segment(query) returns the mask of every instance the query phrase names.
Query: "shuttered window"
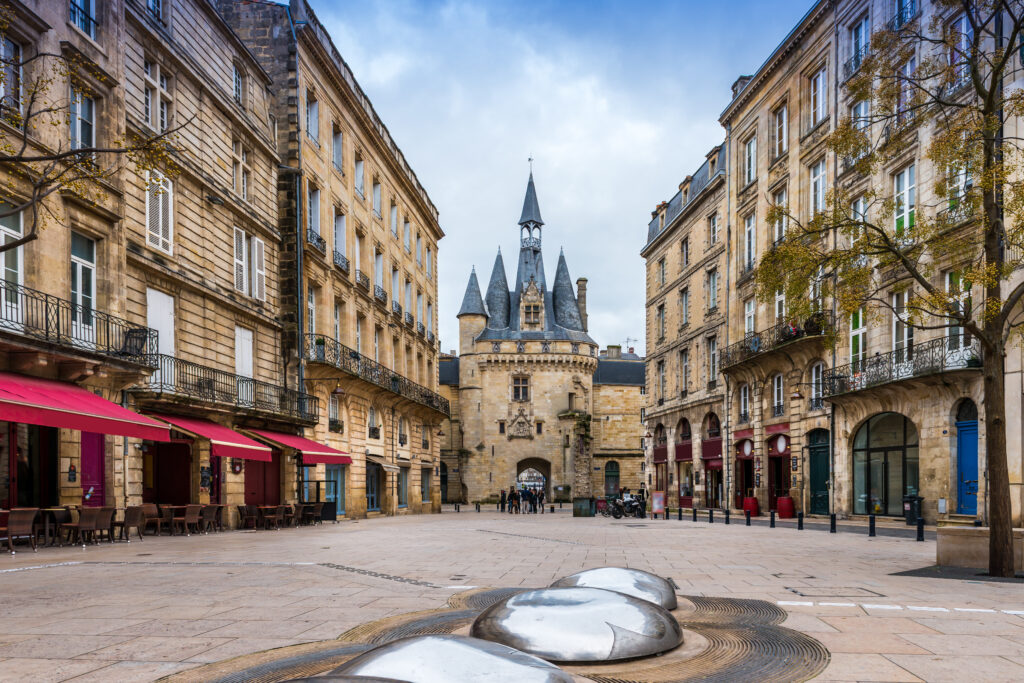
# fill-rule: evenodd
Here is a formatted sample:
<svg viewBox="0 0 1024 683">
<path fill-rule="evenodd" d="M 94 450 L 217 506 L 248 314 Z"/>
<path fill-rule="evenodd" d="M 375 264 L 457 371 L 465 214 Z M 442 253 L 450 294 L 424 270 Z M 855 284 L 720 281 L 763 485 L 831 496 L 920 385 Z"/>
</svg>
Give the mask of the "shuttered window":
<svg viewBox="0 0 1024 683">
<path fill-rule="evenodd" d="M 150 246 L 168 253 L 172 253 L 173 237 L 173 182 L 156 171 L 146 171 L 146 204 L 145 208 L 147 225 L 147 241 Z"/>
<path fill-rule="evenodd" d="M 251 296 L 261 301 L 266 301 L 266 274 L 265 251 L 265 244 L 263 240 L 254 237 L 251 239 L 252 265 Z"/>
<path fill-rule="evenodd" d="M 266 301 L 266 265 L 265 242 L 259 238 L 249 235 L 243 230 L 236 227 L 234 231 L 233 263 L 234 267 L 234 286 L 237 291 L 262 301 Z"/>
<path fill-rule="evenodd" d="M 248 253 L 246 247 L 246 235 L 244 231 L 236 227 L 234 230 L 234 286 L 237 291 L 248 294 Z"/>
</svg>

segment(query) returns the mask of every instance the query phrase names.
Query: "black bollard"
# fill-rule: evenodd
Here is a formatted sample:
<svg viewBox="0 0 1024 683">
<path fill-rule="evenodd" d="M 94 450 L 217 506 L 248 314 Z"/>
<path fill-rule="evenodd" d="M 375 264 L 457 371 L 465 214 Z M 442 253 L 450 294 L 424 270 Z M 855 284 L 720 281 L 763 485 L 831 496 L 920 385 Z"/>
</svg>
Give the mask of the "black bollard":
<svg viewBox="0 0 1024 683">
<path fill-rule="evenodd" d="M 804 523 L 804 515 L 802 511 L 797 513 L 797 530 L 803 530 L 804 526 L 803 521 Z"/>
<path fill-rule="evenodd" d="M 479 502 L 478 501 L 475 505 L 475 508 L 478 513 L 481 511 L 481 507 Z"/>
<path fill-rule="evenodd" d="M 714 522 L 713 513 L 713 509 L 708 508 L 708 523 L 710 524 Z"/>
<path fill-rule="evenodd" d="M 550 512 L 553 513 L 555 512 L 555 508 L 553 504 L 551 504 L 550 507 Z"/>
<path fill-rule="evenodd" d="M 678 515 L 678 521 L 681 521 L 682 519 L 682 507 L 681 507 L 677 509 Z"/>
<path fill-rule="evenodd" d="M 837 533 L 836 522 L 836 514 L 832 513 L 830 516 L 830 533 Z"/>
<path fill-rule="evenodd" d="M 776 524 L 775 523 L 775 514 L 776 514 L 774 510 L 770 510 L 770 528 L 775 528 Z"/>
<path fill-rule="evenodd" d="M 730 512 L 729 508 L 725 508 L 724 511 L 724 522 L 726 525 L 730 524 Z"/>
<path fill-rule="evenodd" d="M 456 512 L 460 512 L 460 507 L 459 503 L 456 503 L 455 506 L 455 510 Z"/>
<path fill-rule="evenodd" d="M 692 509 L 692 520 L 693 522 L 697 522 L 697 508 L 695 507 L 693 508 Z"/>
<path fill-rule="evenodd" d="M 875 515 L 871 514 L 869 517 L 869 537 L 876 537 L 876 526 Z"/>
<path fill-rule="evenodd" d="M 745 525 L 749 527 L 750 525 L 751 527 L 751 514 L 749 508 L 748 510 L 744 510 L 745 518 Z"/>
<path fill-rule="evenodd" d="M 918 517 L 916 521 L 917 521 L 917 532 L 916 539 L 919 543 L 924 541 L 924 521 L 922 517 Z"/>
</svg>

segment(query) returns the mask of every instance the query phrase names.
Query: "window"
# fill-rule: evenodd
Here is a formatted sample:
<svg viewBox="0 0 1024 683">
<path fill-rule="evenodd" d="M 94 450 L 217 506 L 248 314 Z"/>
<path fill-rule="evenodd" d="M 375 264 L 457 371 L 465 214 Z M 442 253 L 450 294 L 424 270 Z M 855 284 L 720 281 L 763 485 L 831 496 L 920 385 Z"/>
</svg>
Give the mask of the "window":
<svg viewBox="0 0 1024 683">
<path fill-rule="evenodd" d="M 416 310 L 417 314 L 416 317 L 418 322 L 423 322 L 423 296 L 422 292 L 417 292 L 416 297 Z"/>
<path fill-rule="evenodd" d="M 244 73 L 237 64 L 233 64 L 233 97 L 237 104 L 242 105 L 244 104 L 245 87 L 245 77 Z"/>
<path fill-rule="evenodd" d="M 717 382 L 718 370 L 717 337 L 708 337 L 706 344 L 708 367 L 708 377 L 709 383 Z"/>
<path fill-rule="evenodd" d="M 3 36 L 0 42 L 0 67 L 3 77 L 0 81 L 0 114 L 5 119 L 20 125 L 21 104 L 22 50 L 21 46 L 13 41 L 7 36 Z"/>
<path fill-rule="evenodd" d="M 826 186 L 827 181 L 825 160 L 824 158 L 812 166 L 810 174 L 811 184 L 811 217 L 825 210 Z"/>
<path fill-rule="evenodd" d="M 375 326 L 374 329 L 374 361 L 380 363 L 380 328 Z"/>
<path fill-rule="evenodd" d="M 868 16 L 864 14 L 850 29 L 850 48 L 851 54 L 847 76 L 859 69 L 864 58 L 868 54 L 870 36 Z"/>
<path fill-rule="evenodd" d="M 851 314 L 851 339 L 850 354 L 854 372 L 861 372 L 864 366 L 864 362 L 866 358 L 866 331 L 865 310 L 862 306 Z"/>
<path fill-rule="evenodd" d="M 309 183 L 308 191 L 307 226 L 310 233 L 320 236 L 320 189 Z"/>
<path fill-rule="evenodd" d="M 681 242 L 680 248 L 681 254 L 681 267 L 686 268 L 689 264 L 689 242 L 688 238 L 684 238 Z"/>
<path fill-rule="evenodd" d="M 173 240 L 173 185 L 172 181 L 156 171 L 146 171 L 146 197 L 145 206 L 147 225 L 147 241 L 148 245 L 170 254 L 172 250 Z"/>
<path fill-rule="evenodd" d="M 169 123 L 172 98 L 170 91 L 170 80 L 159 63 L 146 59 L 143 64 L 144 78 L 144 121 L 153 129 L 159 132 L 166 131 Z"/>
<path fill-rule="evenodd" d="M 145 4 L 147 10 L 153 18 L 163 23 L 163 8 L 164 0 L 146 0 Z"/>
<path fill-rule="evenodd" d="M 397 496 L 397 504 L 399 508 L 408 507 L 408 490 L 409 468 L 407 467 L 400 468 L 398 473 Z"/>
<path fill-rule="evenodd" d="M 384 260 L 383 253 L 375 249 L 374 254 L 374 282 L 375 286 L 383 288 L 384 280 L 383 282 L 384 270 Z"/>
<path fill-rule="evenodd" d="M 433 331 L 433 308 L 432 304 L 429 300 L 427 303 L 426 323 L 426 327 L 428 331 Z"/>
<path fill-rule="evenodd" d="M 307 135 L 315 142 L 319 142 L 319 104 L 312 90 L 306 89 L 306 127 Z"/>
<path fill-rule="evenodd" d="M 664 360 L 657 363 L 657 395 L 659 399 L 664 398 L 666 393 L 666 369 Z"/>
<path fill-rule="evenodd" d="M 22 299 L 17 287 L 23 284 L 23 245 L 0 254 L 2 262 L 2 277 L 0 281 L 3 291 L 0 295 L 0 319 L 18 324 L 23 321 Z M 6 244 L 22 238 L 23 234 L 23 214 L 19 212 L 0 218 L 0 240 Z M 0 213 L 12 210 L 14 206 L 0 201 Z"/>
<path fill-rule="evenodd" d="M 341 330 L 342 308 L 342 304 L 336 302 L 334 306 L 334 339 L 337 341 L 341 341 Z"/>
<path fill-rule="evenodd" d="M 405 250 L 408 252 L 411 252 L 411 224 L 407 218 L 403 223 L 403 237 Z"/>
<path fill-rule="evenodd" d="M 772 379 L 773 406 L 773 416 L 781 416 L 784 412 L 784 383 L 782 374 L 775 374 Z"/>
<path fill-rule="evenodd" d="M 505 421 L 498 421 L 498 433 L 501 434 L 505 434 Z"/>
<path fill-rule="evenodd" d="M 360 198 L 364 198 L 365 177 L 364 168 L 364 162 L 360 155 L 357 154 L 355 159 L 354 170 L 354 188 Z"/>
<path fill-rule="evenodd" d="M 540 305 L 536 304 L 525 304 L 525 322 L 528 324 L 540 324 Z"/>
<path fill-rule="evenodd" d="M 415 252 L 417 264 L 422 265 L 422 239 L 421 235 L 417 234 L 416 239 L 416 252 Z"/>
<path fill-rule="evenodd" d="M 94 127 L 95 123 L 95 100 L 77 89 L 72 89 L 69 106 L 70 138 L 72 150 L 83 149 L 95 147 Z"/>
<path fill-rule="evenodd" d="M 775 222 L 773 226 L 774 232 L 774 243 L 777 244 L 783 240 L 788 226 L 788 216 L 783 214 Z M 775 206 L 785 211 L 788 211 L 788 195 L 787 191 L 784 187 L 773 195 L 773 202 Z"/>
<path fill-rule="evenodd" d="M 909 238 L 915 223 L 915 164 L 910 165 L 894 175 L 894 229 L 897 237 Z"/>
<path fill-rule="evenodd" d="M 334 249 L 336 254 L 343 256 L 347 255 L 347 222 L 346 215 L 335 207 L 334 224 Z"/>
<path fill-rule="evenodd" d="M 389 223 L 392 233 L 396 238 L 398 235 L 398 206 L 393 200 L 390 205 Z"/>
<path fill-rule="evenodd" d="M 232 144 L 233 180 L 234 191 L 245 200 L 250 201 L 251 174 L 250 159 L 251 150 L 245 147 L 240 140 L 234 140 Z"/>
<path fill-rule="evenodd" d="M 717 214 L 708 217 L 708 230 L 709 244 L 712 245 L 717 243 L 719 234 L 718 218 Z"/>
<path fill-rule="evenodd" d="M 264 241 L 257 237 L 249 235 L 242 229 L 234 227 L 234 253 L 233 257 L 234 271 L 234 286 L 235 290 L 262 301 L 266 300 L 266 278 L 265 245 Z"/>
<path fill-rule="evenodd" d="M 749 385 L 745 383 L 739 387 L 739 422 L 744 423 L 749 421 Z"/>
<path fill-rule="evenodd" d="M 757 162 L 756 153 L 756 135 L 745 142 L 744 151 L 744 184 L 748 184 L 752 182 L 756 179 L 756 166 Z"/>
<path fill-rule="evenodd" d="M 689 322 L 690 312 L 689 297 L 689 293 L 688 289 L 685 289 L 680 292 L 680 325 L 687 325 Z"/>
<path fill-rule="evenodd" d="M 410 280 L 406 280 L 405 284 L 405 288 L 404 305 L 411 308 L 413 304 L 412 293 L 412 285 Z M 411 313 L 411 310 L 406 312 Z"/>
<path fill-rule="evenodd" d="M 950 48 L 949 60 L 954 72 L 954 87 L 958 87 L 966 83 L 969 77 L 970 63 L 972 51 L 973 35 L 973 29 L 966 15 L 962 13 L 952 22 L 949 28 L 950 34 L 949 38 Z"/>
<path fill-rule="evenodd" d="M 362 333 L 365 317 L 357 314 L 355 331 L 356 335 L 356 352 L 362 354 Z"/>
<path fill-rule="evenodd" d="M 374 213 L 378 218 L 382 217 L 382 206 L 381 185 L 378 179 L 374 179 L 372 186 L 372 200 Z"/>
<path fill-rule="evenodd" d="M 339 417 L 340 413 L 338 396 L 331 394 L 329 398 L 329 422 L 336 422 L 340 419 Z"/>
<path fill-rule="evenodd" d="M 421 468 L 421 502 L 428 503 L 431 501 L 430 491 L 431 475 L 431 468 Z"/>
<path fill-rule="evenodd" d="M 892 296 L 892 349 L 895 353 L 895 361 L 899 363 L 912 360 L 913 352 L 913 335 L 914 329 L 909 320 L 907 309 L 909 294 L 905 292 L 894 292 Z"/>
<path fill-rule="evenodd" d="M 513 378 L 513 400 L 522 402 L 529 401 L 529 378 L 527 377 L 518 376 Z"/>
<path fill-rule="evenodd" d="M 96 39 L 96 27 L 95 0 L 71 0 L 70 5 L 70 18 L 71 22 L 85 33 L 91 38 Z"/>
<path fill-rule="evenodd" d="M 656 313 L 657 337 L 658 341 L 663 341 L 665 337 L 665 308 L 663 303 L 657 307 Z"/>
<path fill-rule="evenodd" d="M 775 306 L 775 313 L 776 321 L 780 322 L 786 318 L 786 305 L 785 292 L 782 290 L 777 290 L 774 298 Z"/>
<path fill-rule="evenodd" d="M 823 382 L 824 364 L 819 362 L 813 365 L 811 369 L 811 387 L 810 408 L 813 410 L 818 410 L 823 408 Z"/>
<path fill-rule="evenodd" d="M 786 152 L 788 145 L 788 112 L 787 107 L 784 103 L 773 112 L 774 156 L 777 158 Z"/>
<path fill-rule="evenodd" d="M 755 214 L 751 213 L 746 216 L 744 220 L 744 255 L 743 270 L 748 271 L 753 269 L 756 258 L 756 225 Z"/>
<path fill-rule="evenodd" d="M 76 232 L 71 232 L 70 272 L 71 300 L 73 305 L 71 312 L 72 335 L 76 339 L 87 342 L 95 342 L 95 326 L 92 313 L 95 301 L 95 286 L 96 252 L 95 241 Z"/>
<path fill-rule="evenodd" d="M 393 301 L 401 305 L 400 273 L 397 266 L 393 266 L 391 278 L 391 293 Z"/>
<path fill-rule="evenodd" d="M 689 358 L 689 353 L 688 349 L 680 350 L 680 388 L 684 393 L 688 388 L 690 369 Z"/>
<path fill-rule="evenodd" d="M 913 112 L 911 108 L 916 89 L 912 79 L 916 70 L 916 59 L 911 56 L 898 70 L 897 75 L 900 85 L 897 95 L 896 108 L 897 123 L 904 123 L 912 118 Z"/>
<path fill-rule="evenodd" d="M 756 311 L 756 303 L 753 298 L 749 298 L 744 303 L 744 330 L 746 335 L 750 335 L 754 334 L 756 321 L 755 317 Z"/>
<path fill-rule="evenodd" d="M 543 432 L 543 423 L 541 422 L 537 422 L 536 425 L 536 433 L 540 436 Z"/>
<path fill-rule="evenodd" d="M 868 100 L 860 100 L 854 104 L 851 110 L 851 116 L 855 128 L 860 131 L 866 131 L 870 124 L 870 104 Z"/>
<path fill-rule="evenodd" d="M 432 250 L 428 247 L 425 251 L 426 264 L 425 267 L 426 271 L 426 275 L 428 278 L 432 278 Z"/>
<path fill-rule="evenodd" d="M 332 161 L 335 168 L 339 171 L 343 172 L 343 134 L 339 126 L 335 123 L 332 129 Z"/>
<path fill-rule="evenodd" d="M 718 276 L 717 269 L 713 269 L 707 273 L 707 293 L 708 309 L 713 310 L 717 309 L 718 297 Z"/>
<path fill-rule="evenodd" d="M 811 126 L 815 126 L 827 117 L 828 110 L 827 93 L 827 69 L 823 67 L 810 77 L 810 120 Z"/>
</svg>

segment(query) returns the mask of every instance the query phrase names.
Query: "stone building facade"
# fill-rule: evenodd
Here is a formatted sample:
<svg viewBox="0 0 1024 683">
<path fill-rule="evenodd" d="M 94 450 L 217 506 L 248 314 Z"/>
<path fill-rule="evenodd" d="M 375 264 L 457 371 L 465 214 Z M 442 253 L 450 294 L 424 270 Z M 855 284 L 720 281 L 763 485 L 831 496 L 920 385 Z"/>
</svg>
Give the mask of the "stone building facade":
<svg viewBox="0 0 1024 683">
<path fill-rule="evenodd" d="M 602 495 L 608 480 L 616 491 L 619 486 L 638 487 L 641 482 L 640 405 L 642 360 L 617 358 L 603 362 L 627 365 L 623 369 L 607 365 L 604 380 L 597 345 L 587 333 L 586 278 L 577 279 L 575 291 L 564 255 L 560 253 L 553 286 L 548 287 L 543 263 L 541 235 L 543 224 L 531 173 L 519 225 L 521 245 L 515 279 L 510 288 L 501 252 L 496 257 L 485 296 L 481 292 L 475 270 L 471 274 L 459 314 L 460 354 L 444 357 L 442 375 L 453 392 L 457 385 L 457 408 L 443 430 L 447 434 L 444 451 L 447 499 L 471 502 L 497 499 L 500 490 L 514 487 L 520 475 L 531 469 L 542 475 L 548 499 L 561 501 Z"/>
</svg>

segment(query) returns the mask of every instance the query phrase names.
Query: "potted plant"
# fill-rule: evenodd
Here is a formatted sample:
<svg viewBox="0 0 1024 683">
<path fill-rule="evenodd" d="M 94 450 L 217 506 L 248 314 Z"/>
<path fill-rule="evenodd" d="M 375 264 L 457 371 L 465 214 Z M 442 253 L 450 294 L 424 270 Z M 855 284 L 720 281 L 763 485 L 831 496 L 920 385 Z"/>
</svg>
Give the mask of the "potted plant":
<svg viewBox="0 0 1024 683">
<path fill-rule="evenodd" d="M 326 341 L 323 336 L 319 336 L 315 338 L 316 359 L 321 360 L 325 359 L 325 345 Z"/>
</svg>

